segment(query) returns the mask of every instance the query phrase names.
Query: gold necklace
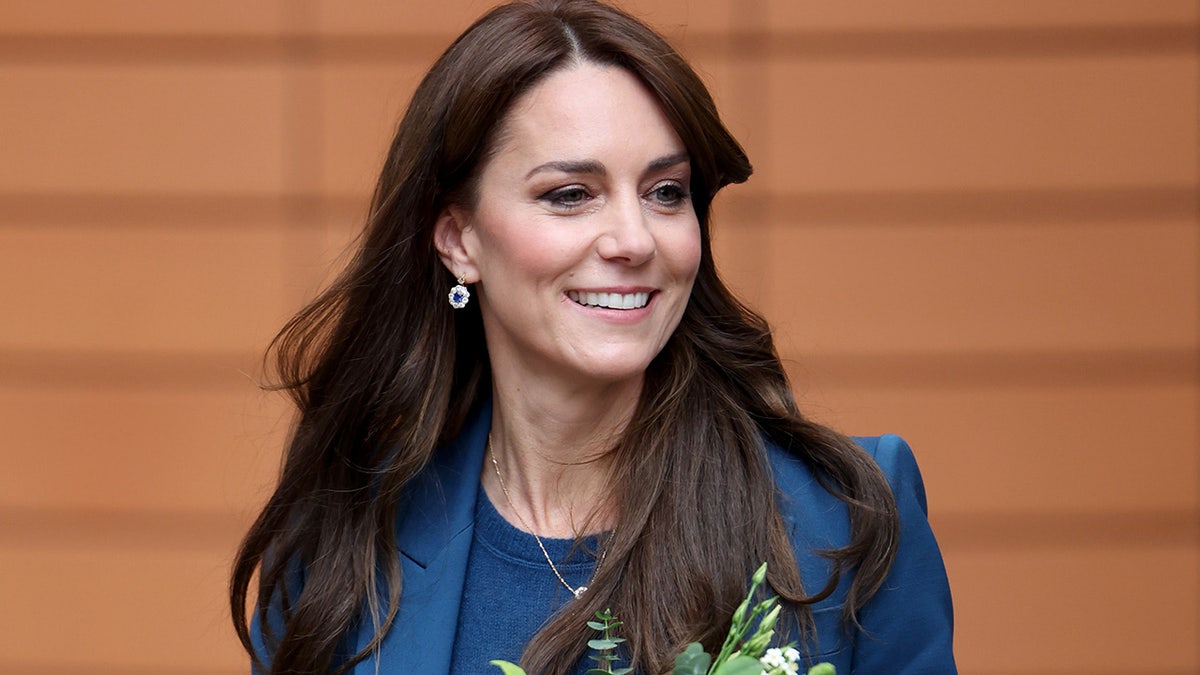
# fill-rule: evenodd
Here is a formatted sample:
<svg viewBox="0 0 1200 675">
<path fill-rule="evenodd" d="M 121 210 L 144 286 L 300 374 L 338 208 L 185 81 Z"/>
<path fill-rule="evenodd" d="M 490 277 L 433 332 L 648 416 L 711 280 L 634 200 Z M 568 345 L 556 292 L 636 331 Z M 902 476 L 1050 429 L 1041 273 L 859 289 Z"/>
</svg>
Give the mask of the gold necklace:
<svg viewBox="0 0 1200 675">
<path fill-rule="evenodd" d="M 491 441 L 491 435 L 489 432 L 488 441 L 488 452 L 501 488 L 507 502 L 523 527 L 533 536 L 551 569 L 562 585 L 578 600 L 588 590 L 588 586 L 582 585 L 576 588 L 568 584 L 557 568 L 542 541 L 520 514 L 512 500 L 501 473 L 498 464 Z M 598 574 L 607 554 L 608 547 L 615 535 L 615 528 L 609 537 L 593 572 L 593 579 Z"/>
</svg>

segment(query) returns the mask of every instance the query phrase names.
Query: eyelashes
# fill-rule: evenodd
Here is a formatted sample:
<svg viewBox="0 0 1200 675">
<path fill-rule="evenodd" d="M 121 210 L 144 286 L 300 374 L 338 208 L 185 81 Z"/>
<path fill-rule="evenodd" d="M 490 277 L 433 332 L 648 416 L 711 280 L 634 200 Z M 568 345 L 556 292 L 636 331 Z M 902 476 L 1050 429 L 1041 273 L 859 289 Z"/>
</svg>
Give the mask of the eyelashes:
<svg viewBox="0 0 1200 675">
<path fill-rule="evenodd" d="M 659 203 L 667 207 L 677 207 L 681 206 L 689 199 L 690 195 L 688 191 L 681 183 L 674 181 L 663 181 L 653 187 L 650 193 L 655 199 Z"/>
<path fill-rule="evenodd" d="M 556 188 L 541 195 L 537 198 L 558 212 L 572 213 L 584 210 L 598 198 L 595 192 L 583 184 L 576 184 Z M 682 209 L 690 198 L 690 194 L 684 184 L 676 180 L 664 180 L 657 183 L 641 196 L 642 201 L 649 202 L 650 207 L 656 210 L 671 212 Z"/>
<path fill-rule="evenodd" d="M 594 199 L 586 187 L 579 185 L 573 185 L 555 189 L 543 194 L 539 199 L 558 210 L 567 211 L 578 210 Z"/>
</svg>

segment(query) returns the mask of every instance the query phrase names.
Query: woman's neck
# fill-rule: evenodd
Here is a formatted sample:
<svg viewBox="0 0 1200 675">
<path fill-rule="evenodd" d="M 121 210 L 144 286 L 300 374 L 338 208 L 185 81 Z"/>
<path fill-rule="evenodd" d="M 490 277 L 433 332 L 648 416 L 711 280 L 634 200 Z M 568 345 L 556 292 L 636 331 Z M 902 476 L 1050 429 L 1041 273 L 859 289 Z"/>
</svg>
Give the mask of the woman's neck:
<svg viewBox="0 0 1200 675">
<path fill-rule="evenodd" d="M 580 389 L 519 386 L 506 387 L 504 381 L 496 380 L 493 387 L 493 413 L 489 452 L 496 462 L 486 458 L 481 475 L 482 483 L 496 509 L 513 525 L 542 536 L 566 538 L 608 529 L 615 524 L 615 515 L 607 502 L 610 461 L 607 453 L 624 431 L 634 411 L 641 385 L 640 381 Z"/>
</svg>

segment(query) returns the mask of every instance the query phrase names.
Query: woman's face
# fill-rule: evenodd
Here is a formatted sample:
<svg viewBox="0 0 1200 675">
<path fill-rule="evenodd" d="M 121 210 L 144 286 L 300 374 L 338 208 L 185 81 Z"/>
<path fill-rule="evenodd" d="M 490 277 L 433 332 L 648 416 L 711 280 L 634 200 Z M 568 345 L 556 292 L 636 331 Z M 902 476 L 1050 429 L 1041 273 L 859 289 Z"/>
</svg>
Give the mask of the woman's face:
<svg viewBox="0 0 1200 675">
<path fill-rule="evenodd" d="M 438 245 L 452 271 L 475 281 L 493 370 L 565 379 L 569 385 L 639 379 L 677 326 L 684 311 L 699 264 L 701 247 L 699 226 L 689 192 L 690 164 L 684 145 L 650 93 L 624 69 L 585 63 L 555 72 L 518 100 L 500 128 L 496 150 L 481 172 L 474 208 L 450 208 L 438 222 Z"/>
</svg>

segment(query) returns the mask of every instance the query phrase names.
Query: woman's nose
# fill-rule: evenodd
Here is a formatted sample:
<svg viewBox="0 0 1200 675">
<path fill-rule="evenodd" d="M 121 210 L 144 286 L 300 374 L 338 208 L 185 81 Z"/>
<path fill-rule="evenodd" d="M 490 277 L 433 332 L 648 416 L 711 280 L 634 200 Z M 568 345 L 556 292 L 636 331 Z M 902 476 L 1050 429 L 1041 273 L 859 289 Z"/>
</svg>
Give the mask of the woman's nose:
<svg viewBox="0 0 1200 675">
<path fill-rule="evenodd" d="M 656 252 L 656 241 L 651 231 L 648 216 L 638 198 L 620 200 L 617 204 L 610 203 L 610 212 L 604 226 L 605 228 L 597 243 L 598 252 L 604 259 L 622 262 L 632 266 L 641 265 L 654 257 Z"/>
</svg>

